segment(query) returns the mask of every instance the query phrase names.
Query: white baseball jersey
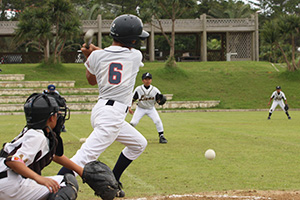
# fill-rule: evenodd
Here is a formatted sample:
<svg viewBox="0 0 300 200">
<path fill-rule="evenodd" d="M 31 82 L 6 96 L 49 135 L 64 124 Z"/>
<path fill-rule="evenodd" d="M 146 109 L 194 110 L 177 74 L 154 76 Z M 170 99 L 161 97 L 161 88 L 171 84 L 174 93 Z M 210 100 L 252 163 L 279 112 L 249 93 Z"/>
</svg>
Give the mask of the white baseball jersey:
<svg viewBox="0 0 300 200">
<path fill-rule="evenodd" d="M 99 98 L 97 103 L 92 110 L 91 119 L 91 123 L 94 130 L 89 136 L 86 141 L 71 159 L 75 163 L 82 167 L 88 162 L 96 160 L 106 148 L 110 146 L 114 141 L 118 141 L 126 146 L 122 152 L 124 156 L 130 160 L 135 160 L 143 152 L 147 145 L 147 140 L 133 127 L 127 122 L 125 120 L 129 106 L 131 106 L 132 98 L 132 93 L 139 67 L 143 66 L 141 52 L 135 49 L 130 49 L 118 46 L 111 46 L 102 50 L 93 51 L 86 61 L 85 65 L 88 71 L 96 76 L 99 89 Z M 107 105 L 109 99 L 115 101 L 112 105 Z"/>
<path fill-rule="evenodd" d="M 280 101 L 283 100 L 281 99 L 286 100 L 285 94 L 281 91 L 279 93 L 276 91 L 274 91 L 271 96 L 271 98 L 275 100 L 276 101 Z"/>
<path fill-rule="evenodd" d="M 142 56 L 141 52 L 133 48 L 129 49 L 124 47 L 116 46 L 110 46 L 110 47 L 100 50 L 93 51 L 86 61 L 85 65 L 90 73 L 96 76 L 97 81 L 99 89 L 99 99 L 114 100 L 129 106 L 131 105 L 132 97 L 132 93 L 135 83 L 136 76 L 138 72 L 140 67 L 145 66 L 142 62 Z"/>
<path fill-rule="evenodd" d="M 156 102 L 156 95 L 162 93 L 154 86 L 150 85 L 150 86 L 147 90 L 144 85 L 140 85 L 142 86 L 138 86 L 134 91 L 134 98 L 137 94 L 138 104 L 137 102 L 138 107 L 144 108 L 145 109 L 149 109 L 153 108 Z"/>
<path fill-rule="evenodd" d="M 4 161 L 7 160 L 24 163 L 25 165 L 29 167 L 35 163 L 39 162 L 41 158 L 45 156 L 49 151 L 49 139 L 45 137 L 43 130 L 29 129 L 30 130 L 25 130 L 16 137 L 12 142 L 8 143 L 4 146 L 4 151 L 10 155 L 6 158 L 2 157 L 0 159 L 0 172 L 4 173 L 5 172 L 7 173 L 6 177 L 0 178 L 0 199 L 11 200 L 17 200 L 21 199 L 25 200 L 40 199 L 46 199 L 50 193 L 49 189 L 46 186 L 38 184 L 37 182 L 29 178 L 25 178 L 20 175 L 16 173 L 11 169 L 5 165 Z M 56 176 L 47 177 L 57 181 L 61 186 L 65 186 L 65 183 L 63 181 L 63 176 L 58 175 Z"/>
<path fill-rule="evenodd" d="M 33 163 L 34 159 L 36 158 L 36 154 L 40 154 L 40 158 L 44 157 L 49 151 L 49 139 L 45 137 L 43 130 L 29 129 L 25 134 L 21 133 L 10 143 L 6 143 L 4 147 L 4 151 L 10 154 L 11 158 L 9 159 L 13 161 L 18 161 L 23 163 L 27 166 L 28 166 Z M 5 158 L 0 158 L 0 172 L 4 171 L 9 169 L 4 163 Z M 10 153 L 14 151 L 16 152 L 11 155 L 12 154 Z M 39 160 L 39 159 L 35 161 L 35 162 Z"/>
</svg>

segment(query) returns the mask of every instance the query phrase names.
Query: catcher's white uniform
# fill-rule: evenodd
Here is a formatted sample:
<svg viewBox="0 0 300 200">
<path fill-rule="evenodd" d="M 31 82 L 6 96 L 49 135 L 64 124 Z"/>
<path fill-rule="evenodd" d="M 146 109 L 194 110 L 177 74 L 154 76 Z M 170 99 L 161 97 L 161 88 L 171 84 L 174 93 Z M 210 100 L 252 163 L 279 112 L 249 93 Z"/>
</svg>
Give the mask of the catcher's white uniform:
<svg viewBox="0 0 300 200">
<path fill-rule="evenodd" d="M 46 199 L 50 193 L 49 189 L 46 186 L 38 184 L 37 182 L 33 180 L 28 178 L 24 178 L 20 175 L 15 172 L 5 165 L 5 160 L 24 163 L 27 167 L 37 162 L 49 152 L 49 139 L 43 134 L 45 133 L 41 130 L 30 129 L 24 133 L 26 134 L 21 133 L 10 143 L 6 143 L 3 150 L 8 153 L 8 158 L 0 157 L 0 200 L 21 200 Z M 63 186 L 65 186 L 65 182 L 61 183 L 64 177 L 65 176 L 58 175 L 57 176 L 47 177 L 55 180 Z"/>
<path fill-rule="evenodd" d="M 285 111 L 284 107 L 285 107 L 284 101 L 282 100 L 286 100 L 285 94 L 281 91 L 279 93 L 276 91 L 274 91 L 271 96 L 271 97 L 273 100 L 272 106 L 271 107 L 269 111 L 269 113 L 273 113 L 271 112 L 275 111 L 275 110 L 278 105 L 283 109 L 281 110 Z"/>
<path fill-rule="evenodd" d="M 162 122 L 156 109 L 155 108 L 156 98 L 157 94 L 161 94 L 161 92 L 155 87 L 151 85 L 147 89 L 144 85 L 140 85 L 142 86 L 139 86 L 135 89 L 133 99 L 136 100 L 138 99 L 137 107 L 134 113 L 131 121 L 130 124 L 135 127 L 139 122 L 141 118 L 145 115 L 147 115 L 152 119 L 156 126 L 157 130 L 159 133 L 164 131 Z"/>
<path fill-rule="evenodd" d="M 91 119 L 91 124 L 94 129 L 85 142 L 77 152 L 71 159 L 74 162 L 80 166 L 84 166 L 88 162 L 96 160 L 105 149 L 112 144 L 115 140 L 120 142 L 126 146 L 122 152 L 127 159 L 134 160 L 143 152 L 147 145 L 147 141 L 138 131 L 125 121 L 128 109 L 131 104 L 132 98 L 132 93 L 139 67 L 143 66 L 141 52 L 133 48 L 128 48 L 117 46 L 110 46 L 110 47 L 100 50 L 93 51 L 86 61 L 85 66 L 90 73 L 96 76 L 99 90 L 99 100 L 92 110 Z"/>
</svg>

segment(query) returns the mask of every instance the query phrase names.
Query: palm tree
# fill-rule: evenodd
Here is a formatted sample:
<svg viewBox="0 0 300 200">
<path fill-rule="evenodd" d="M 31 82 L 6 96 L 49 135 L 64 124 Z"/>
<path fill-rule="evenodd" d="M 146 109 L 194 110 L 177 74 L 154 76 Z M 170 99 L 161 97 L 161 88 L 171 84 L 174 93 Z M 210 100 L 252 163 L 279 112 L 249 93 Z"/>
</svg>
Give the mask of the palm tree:
<svg viewBox="0 0 300 200">
<path fill-rule="evenodd" d="M 80 34 L 80 24 L 79 17 L 77 16 L 74 8 L 70 1 L 66 0 L 49 0 L 45 6 L 41 7 L 32 7 L 25 9 L 21 15 L 17 29 L 15 31 L 16 35 L 15 38 L 17 42 L 27 42 L 27 44 L 34 44 L 38 43 L 39 49 L 40 51 L 44 52 L 45 61 L 47 62 L 49 58 L 49 53 L 48 51 L 50 46 L 54 46 L 51 52 L 53 53 L 53 63 L 60 62 L 60 56 L 64 48 L 66 41 Z"/>
<path fill-rule="evenodd" d="M 230 0 L 227 2 L 228 1 L 216 2 L 215 5 L 209 11 L 209 15 L 216 18 L 249 18 L 254 12 L 251 8 L 249 4 L 244 4 L 244 3 L 240 1 L 236 2 L 234 0 Z"/>
<path fill-rule="evenodd" d="M 48 15 L 45 15 L 47 9 L 43 8 L 26 8 L 22 14 L 21 15 L 20 20 L 15 31 L 16 35 L 15 34 L 15 39 L 19 44 L 25 41 L 27 41 L 28 44 L 33 43 L 36 41 L 38 45 L 40 51 L 44 52 L 45 61 L 48 61 L 49 57 L 48 56 L 49 54 L 47 46 L 47 40 L 52 37 L 50 19 Z"/>
</svg>

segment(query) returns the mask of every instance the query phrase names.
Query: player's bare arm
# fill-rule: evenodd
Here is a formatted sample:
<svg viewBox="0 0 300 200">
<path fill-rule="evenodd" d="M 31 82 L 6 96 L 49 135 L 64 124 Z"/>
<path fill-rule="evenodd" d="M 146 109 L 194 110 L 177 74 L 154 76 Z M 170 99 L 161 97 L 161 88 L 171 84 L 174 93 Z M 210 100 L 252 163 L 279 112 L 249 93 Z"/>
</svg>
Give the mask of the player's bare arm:
<svg viewBox="0 0 300 200">
<path fill-rule="evenodd" d="M 95 75 L 91 74 L 87 69 L 86 71 L 86 77 L 88 81 L 89 84 L 93 86 L 97 84 L 97 80 Z"/>
<path fill-rule="evenodd" d="M 270 98 L 269 102 L 268 103 L 268 107 L 271 103 L 273 98 Z"/>
<path fill-rule="evenodd" d="M 139 93 L 135 92 L 133 97 L 132 104 L 133 106 L 133 104 L 138 98 L 138 94 Z M 132 107 L 128 107 L 128 111 L 132 116 L 134 113 L 134 111 L 130 108 Z"/>
<path fill-rule="evenodd" d="M 132 116 L 134 113 L 134 111 L 130 108 L 132 107 L 128 107 L 128 111 Z"/>
<path fill-rule="evenodd" d="M 55 180 L 41 176 L 26 166 L 24 163 L 16 161 L 7 161 L 6 164 L 9 167 L 15 172 L 23 176 L 24 177 L 29 178 L 34 180 L 38 183 L 45 186 L 49 189 L 50 192 L 56 193 L 60 187 L 60 186 Z"/>
<path fill-rule="evenodd" d="M 84 169 L 70 160 L 70 159 L 63 155 L 64 156 L 55 156 L 53 157 L 53 161 L 71 170 L 76 172 L 79 176 L 82 176 L 83 170 Z"/>
</svg>

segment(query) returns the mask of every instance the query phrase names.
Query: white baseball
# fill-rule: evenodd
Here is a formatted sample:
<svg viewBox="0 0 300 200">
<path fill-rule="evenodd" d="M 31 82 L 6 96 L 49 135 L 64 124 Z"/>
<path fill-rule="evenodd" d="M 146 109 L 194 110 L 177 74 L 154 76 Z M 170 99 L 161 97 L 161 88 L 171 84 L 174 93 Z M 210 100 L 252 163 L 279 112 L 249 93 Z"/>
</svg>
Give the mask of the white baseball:
<svg viewBox="0 0 300 200">
<path fill-rule="evenodd" d="M 87 138 L 80 138 L 79 142 L 80 140 L 80 143 L 84 143 L 85 142 Z"/>
<path fill-rule="evenodd" d="M 216 156 L 216 154 L 214 150 L 212 149 L 208 149 L 205 153 L 205 155 L 206 159 L 211 160 L 213 160 Z"/>
</svg>

